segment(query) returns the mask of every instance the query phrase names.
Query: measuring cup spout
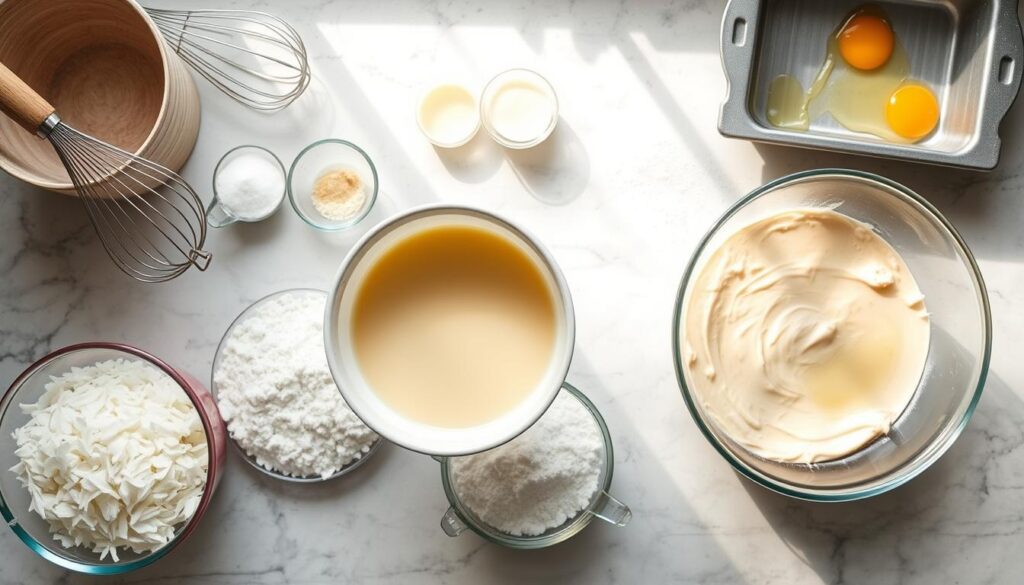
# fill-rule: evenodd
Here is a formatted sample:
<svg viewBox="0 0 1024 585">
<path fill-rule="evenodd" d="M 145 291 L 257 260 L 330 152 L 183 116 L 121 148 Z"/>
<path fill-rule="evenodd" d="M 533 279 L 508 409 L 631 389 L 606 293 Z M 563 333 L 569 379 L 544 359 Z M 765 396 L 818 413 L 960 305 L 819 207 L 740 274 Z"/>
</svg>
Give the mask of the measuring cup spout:
<svg viewBox="0 0 1024 585">
<path fill-rule="evenodd" d="M 209 225 L 215 228 L 223 227 L 239 220 L 229 213 L 215 195 L 207 209 L 206 218 Z"/>
</svg>

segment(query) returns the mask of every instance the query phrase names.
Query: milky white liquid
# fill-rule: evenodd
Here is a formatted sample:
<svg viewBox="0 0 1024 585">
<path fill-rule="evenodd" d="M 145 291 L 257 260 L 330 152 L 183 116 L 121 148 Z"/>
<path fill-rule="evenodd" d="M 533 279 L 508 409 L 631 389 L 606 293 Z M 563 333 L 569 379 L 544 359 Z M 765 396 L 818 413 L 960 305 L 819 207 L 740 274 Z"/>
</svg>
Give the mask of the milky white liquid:
<svg viewBox="0 0 1024 585">
<path fill-rule="evenodd" d="M 456 85 L 441 85 L 430 91 L 422 100 L 418 114 L 421 127 L 431 141 L 440 145 L 460 145 L 469 140 L 476 131 L 479 123 L 479 113 L 475 98 L 463 87 Z"/>
<path fill-rule="evenodd" d="M 510 72 L 496 81 L 497 87 L 490 93 L 486 103 L 486 117 L 492 129 L 510 142 L 527 143 L 537 141 L 548 133 L 557 114 L 557 106 L 556 99 L 551 90 L 537 75 L 530 72 Z"/>
</svg>

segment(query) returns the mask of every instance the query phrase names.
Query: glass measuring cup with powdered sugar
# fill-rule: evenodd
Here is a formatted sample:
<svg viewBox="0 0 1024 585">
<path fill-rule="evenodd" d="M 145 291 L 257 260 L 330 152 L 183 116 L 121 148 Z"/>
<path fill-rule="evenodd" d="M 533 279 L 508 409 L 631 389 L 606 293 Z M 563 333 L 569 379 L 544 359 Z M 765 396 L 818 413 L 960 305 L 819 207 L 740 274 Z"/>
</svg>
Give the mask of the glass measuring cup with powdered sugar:
<svg viewBox="0 0 1024 585">
<path fill-rule="evenodd" d="M 458 536 L 468 528 L 490 542 L 517 549 L 535 549 L 547 547 L 564 541 L 579 533 L 595 518 L 623 527 L 630 521 L 632 514 L 629 508 L 609 494 L 614 466 L 613 448 L 610 434 L 601 414 L 590 400 L 581 391 L 564 382 L 559 398 L 546 416 L 557 415 L 554 411 L 559 408 L 558 400 L 565 399 L 576 402 L 562 406 L 581 407 L 591 420 L 594 428 L 585 430 L 581 435 L 585 437 L 591 430 L 595 436 L 597 479 L 595 488 L 586 505 L 563 521 L 536 534 L 515 534 L 497 527 L 483 519 L 472 507 L 466 494 L 460 494 L 459 468 L 455 457 L 435 457 L 441 464 L 442 484 L 450 506 L 441 519 L 441 528 L 450 537 Z M 574 434 L 582 429 L 565 429 L 567 434 Z M 524 440 L 523 435 L 512 441 Z M 543 418 L 536 425 L 545 423 Z"/>
</svg>

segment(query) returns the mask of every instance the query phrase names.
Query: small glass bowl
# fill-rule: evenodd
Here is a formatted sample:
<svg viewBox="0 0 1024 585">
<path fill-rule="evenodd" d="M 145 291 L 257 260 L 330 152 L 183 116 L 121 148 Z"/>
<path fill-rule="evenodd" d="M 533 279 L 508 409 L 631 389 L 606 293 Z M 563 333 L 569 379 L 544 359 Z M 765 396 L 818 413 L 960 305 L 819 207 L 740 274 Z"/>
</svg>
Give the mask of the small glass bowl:
<svg viewBox="0 0 1024 585">
<path fill-rule="evenodd" d="M 677 378 L 688 409 L 704 436 L 739 473 L 765 487 L 788 496 L 815 501 L 850 501 L 874 496 L 898 487 L 919 475 L 950 448 L 966 425 L 982 393 L 989 366 L 992 332 L 989 302 L 982 276 L 968 247 L 952 225 L 927 200 L 898 183 L 870 173 L 841 169 L 823 169 L 792 174 L 761 186 L 735 203 L 701 240 L 684 273 L 677 295 L 673 320 L 673 356 Z M 814 464 L 785 463 L 760 457 L 743 447 L 715 424 L 692 389 L 689 370 L 681 357 L 686 308 L 696 276 L 717 248 L 737 230 L 765 217 L 798 208 L 827 208 L 869 225 L 903 257 L 924 296 L 931 332 L 926 364 L 914 396 L 887 434 L 845 458 Z"/>
<path fill-rule="evenodd" d="M 293 208 L 302 220 L 314 228 L 325 231 L 337 231 L 349 228 L 359 223 L 372 209 L 378 194 L 378 174 L 375 166 L 367 153 L 357 145 L 342 139 L 325 139 L 313 143 L 302 150 L 294 160 L 288 172 L 286 183 L 290 202 Z M 341 169 L 353 170 L 360 178 L 367 193 L 366 200 L 361 210 L 350 218 L 339 220 L 332 220 L 321 215 L 314 206 L 312 196 L 314 184 L 324 173 Z"/>
<path fill-rule="evenodd" d="M 434 85 L 426 90 L 417 103 L 416 120 L 422 134 L 433 144 L 438 147 L 451 149 L 463 146 L 471 141 L 477 134 L 481 125 L 479 102 L 475 95 L 462 84 L 451 82 Z M 444 90 L 462 92 L 467 99 L 471 100 L 474 114 L 474 124 L 465 134 L 452 141 L 445 141 L 430 132 L 424 118 L 424 111 L 431 100 L 442 99 L 439 95 Z"/>
<path fill-rule="evenodd" d="M 440 462 L 443 488 L 450 505 L 441 520 L 441 528 L 450 537 L 458 536 L 468 528 L 490 542 L 516 549 L 538 549 L 548 547 L 565 541 L 582 531 L 595 517 L 620 527 L 626 525 L 633 518 L 630 509 L 608 493 L 612 479 L 614 464 L 614 457 L 611 437 L 605 422 L 595 405 L 580 391 L 568 383 L 563 383 L 562 388 L 580 402 L 591 414 L 602 435 L 604 444 L 604 463 L 598 481 L 599 488 L 595 491 L 588 506 L 562 524 L 535 536 L 516 536 L 499 530 L 487 524 L 462 503 L 455 490 L 451 458 L 441 457 L 435 458 Z"/>
<path fill-rule="evenodd" d="M 559 118 L 559 104 L 556 92 L 550 82 L 540 74 L 530 69 L 517 68 L 508 70 L 498 74 L 487 83 L 481 95 L 480 104 L 481 119 L 484 127 L 493 139 L 502 146 L 512 149 L 527 149 L 542 143 L 551 135 L 557 125 Z M 521 141 L 505 136 L 495 128 L 490 119 L 489 110 L 490 105 L 497 91 L 503 84 L 517 79 L 526 80 L 545 90 L 549 95 L 552 101 L 553 109 L 552 117 L 547 128 L 538 135 L 526 141 Z"/>
<path fill-rule="evenodd" d="M 282 184 L 287 185 L 286 174 L 283 163 L 273 152 L 266 148 L 254 145 L 241 145 L 228 150 L 220 159 L 214 169 L 212 183 L 213 198 L 207 209 L 207 223 L 212 227 L 218 228 L 237 222 L 253 223 L 267 219 L 277 212 L 283 201 L 287 188 L 283 188 L 276 205 L 268 212 L 261 216 L 252 218 L 244 218 L 236 216 L 226 207 L 221 203 L 217 187 L 217 179 L 222 167 L 238 156 L 245 154 L 254 154 L 275 163 L 280 170 L 282 179 Z"/>
<path fill-rule="evenodd" d="M 0 513 L 6 523 L 29 548 L 45 559 L 61 567 L 82 573 L 97 575 L 123 574 L 149 565 L 166 555 L 192 534 L 205 514 L 222 477 L 226 455 L 227 438 L 224 423 L 208 390 L 194 377 L 139 349 L 118 343 L 92 342 L 68 346 L 55 351 L 37 361 L 16 378 L 0 402 Z M 195 407 L 202 423 L 208 447 L 207 480 L 198 506 L 192 517 L 176 529 L 174 537 L 166 544 L 151 552 L 139 554 L 125 549 L 118 549 L 119 562 L 108 557 L 100 562 L 98 554 L 84 547 L 65 548 L 52 537 L 48 524 L 33 511 L 29 511 L 30 496 L 10 468 L 18 462 L 12 433 L 28 421 L 30 416 L 20 410 L 19 405 L 37 402 L 51 378 L 68 372 L 74 367 L 84 367 L 112 359 L 122 359 L 145 362 L 167 375 L 181 388 Z"/>
<path fill-rule="evenodd" d="M 383 438 L 379 436 L 369 450 L 356 459 L 347 464 L 328 477 L 323 477 L 319 475 L 296 477 L 263 466 L 240 446 L 228 430 L 228 436 L 234 448 L 244 461 L 259 471 L 269 476 L 283 481 L 295 483 L 317 483 L 334 479 L 354 471 L 364 464 L 370 457 L 378 451 L 383 442 Z M 228 340 L 236 327 L 243 322 L 258 308 L 267 302 L 287 294 L 312 295 L 326 299 L 327 292 L 321 290 L 309 288 L 294 288 L 280 291 L 270 294 L 254 302 L 237 316 L 229 326 L 218 345 L 215 355 L 211 372 L 211 383 L 210 387 L 216 400 L 218 392 L 215 375 L 221 360 L 223 351 Z"/>
</svg>

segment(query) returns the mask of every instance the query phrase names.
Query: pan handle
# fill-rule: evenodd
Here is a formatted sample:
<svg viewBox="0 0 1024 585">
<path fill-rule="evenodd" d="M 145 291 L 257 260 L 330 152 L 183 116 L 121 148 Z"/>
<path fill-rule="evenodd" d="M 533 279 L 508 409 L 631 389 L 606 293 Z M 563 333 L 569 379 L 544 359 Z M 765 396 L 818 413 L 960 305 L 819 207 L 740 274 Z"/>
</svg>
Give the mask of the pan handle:
<svg viewBox="0 0 1024 585">
<path fill-rule="evenodd" d="M 720 36 L 720 57 L 727 84 L 727 94 L 722 104 L 719 119 L 719 132 L 725 135 L 743 137 L 748 133 L 740 130 L 747 125 L 741 121 L 746 120 L 745 107 L 745 98 L 751 78 L 754 51 L 756 46 L 758 33 L 757 26 L 761 4 L 758 0 L 729 0 L 724 11 Z"/>
<path fill-rule="evenodd" d="M 993 38 L 992 71 L 993 86 L 997 87 L 1008 96 L 1001 111 L 997 112 L 1000 119 L 1005 114 L 1017 96 L 1021 83 L 1022 70 L 1024 70 L 1024 37 L 1017 15 L 1017 1 L 1002 1 L 1001 10 L 997 17 L 997 31 Z"/>
<path fill-rule="evenodd" d="M 55 108 L 51 105 L 18 76 L 2 63 L 0 63 L 0 110 L 31 133 L 37 133 L 47 118 L 55 112 Z"/>
<path fill-rule="evenodd" d="M 979 135 L 972 155 L 979 160 L 978 168 L 989 170 L 997 166 L 1001 148 L 1001 139 L 999 135 L 999 127 L 1006 114 L 1016 99 L 1019 92 L 1024 71 L 1024 38 L 1017 14 L 1017 0 L 1001 0 L 997 6 L 995 28 L 992 38 L 988 91 L 981 114 Z"/>
<path fill-rule="evenodd" d="M 724 60 L 727 54 L 741 52 L 750 52 L 755 34 L 754 28 L 760 8 L 758 0 L 729 0 L 725 8 L 721 28 L 721 51 Z"/>
</svg>

